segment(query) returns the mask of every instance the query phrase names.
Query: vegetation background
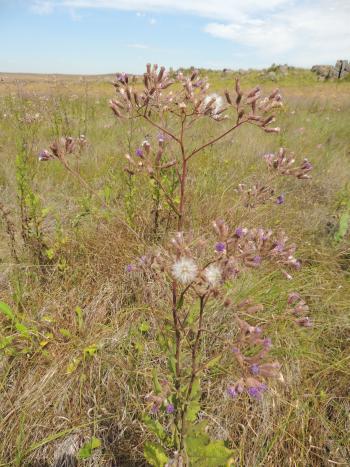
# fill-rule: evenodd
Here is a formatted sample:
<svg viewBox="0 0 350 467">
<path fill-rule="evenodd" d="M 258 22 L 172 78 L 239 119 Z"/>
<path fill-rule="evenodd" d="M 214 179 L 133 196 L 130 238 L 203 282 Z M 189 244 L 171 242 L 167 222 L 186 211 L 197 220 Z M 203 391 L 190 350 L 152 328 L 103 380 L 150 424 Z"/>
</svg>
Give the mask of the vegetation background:
<svg viewBox="0 0 350 467">
<path fill-rule="evenodd" d="M 77 447 L 94 439 L 99 440 L 81 465 L 102 466 L 136 466 L 143 465 L 143 444 L 149 437 L 139 417 L 144 409 L 144 395 L 149 393 L 153 367 L 163 358 L 154 335 L 156 314 L 146 306 L 148 293 L 157 294 L 157 283 L 137 284 L 125 273 L 125 266 L 152 244 L 151 193 L 148 178 L 132 179 L 124 172 L 125 156 L 147 136 L 147 129 L 117 122 L 107 105 L 113 94 L 110 76 L 87 77 L 2 74 L 0 84 L 0 300 L 10 306 L 10 311 L 2 305 L 0 320 L 0 465 L 33 466 L 54 465 L 75 455 Z M 286 76 L 276 76 L 286 102 L 278 121 L 283 131 L 276 137 L 246 127 L 201 153 L 195 161 L 195 179 L 191 180 L 191 220 L 195 235 L 206 231 L 214 218 L 221 217 L 233 225 L 281 227 L 296 241 L 304 267 L 288 282 L 274 271 L 242 276 L 237 285 L 237 297 L 250 297 L 265 305 L 264 318 L 255 324 L 268 323 L 276 357 L 283 365 L 285 383 L 258 403 L 227 398 L 224 391 L 231 377 L 215 366 L 208 374 L 208 391 L 203 400 L 203 417 L 208 417 L 213 437 L 227 439 L 235 450 L 236 466 L 311 466 L 350 465 L 349 372 L 350 350 L 350 254 L 349 245 L 350 191 L 350 81 L 318 82 L 312 72 L 291 68 Z M 295 152 L 297 159 L 309 158 L 314 167 L 312 180 L 306 183 L 284 178 L 277 187 L 285 197 L 285 204 L 268 203 L 243 210 L 236 189 L 239 183 L 265 182 L 267 174 L 261 155 L 284 146 Z M 92 188 L 91 192 L 57 162 L 39 163 L 37 154 L 58 136 L 73 136 L 86 135 L 87 147 L 69 160 L 72 167 Z M 312 329 L 299 328 L 284 318 L 288 292 L 297 290 L 308 303 L 314 324 Z M 214 93 L 233 88 L 233 73 L 206 71 Z M 255 70 L 241 76 L 242 87 L 248 88 L 260 81 L 267 93 L 277 85 Z M 120 215 L 142 236 L 142 244 L 117 222 Z M 203 120 L 201 130 L 194 137 L 216 133 L 214 127 Z M 233 319 L 228 313 L 219 320 Z"/>
</svg>

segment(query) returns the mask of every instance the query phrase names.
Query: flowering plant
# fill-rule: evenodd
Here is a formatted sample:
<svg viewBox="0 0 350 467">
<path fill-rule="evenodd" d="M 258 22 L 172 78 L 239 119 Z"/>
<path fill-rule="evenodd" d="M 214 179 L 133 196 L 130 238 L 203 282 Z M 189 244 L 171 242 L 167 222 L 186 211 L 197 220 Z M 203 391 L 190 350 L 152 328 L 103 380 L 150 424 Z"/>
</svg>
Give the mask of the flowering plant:
<svg viewBox="0 0 350 467">
<path fill-rule="evenodd" d="M 168 248 L 159 250 L 141 258 L 134 264 L 130 264 L 127 269 L 132 274 L 142 274 L 163 284 L 169 311 L 157 323 L 159 330 L 158 340 L 168 359 L 168 371 L 164 370 L 160 381 L 157 371 L 153 372 L 153 391 L 145 397 L 147 410 L 144 420 L 148 427 L 157 435 L 159 443 L 155 444 L 147 443 L 145 451 L 146 459 L 153 465 L 195 465 L 195 459 L 206 459 L 206 465 L 221 465 L 229 460 L 232 453 L 223 443 L 205 438 L 199 455 L 194 438 L 205 435 L 205 422 L 197 424 L 203 392 L 201 382 L 208 372 L 229 354 L 231 358 L 229 364 L 239 370 L 239 377 L 226 388 L 227 395 L 232 398 L 243 396 L 258 400 L 268 388 L 268 381 L 275 379 L 283 381 L 280 363 L 270 357 L 272 343 L 261 327 L 250 325 L 246 318 L 264 310 L 262 304 L 253 304 L 249 299 L 237 304 L 232 297 L 232 286 L 241 272 L 246 268 L 258 269 L 266 262 L 272 262 L 279 268 L 291 267 L 298 269 L 301 265 L 294 255 L 295 247 L 283 232 L 274 233 L 270 230 L 237 227 L 232 229 L 221 219 L 213 223 L 215 238 L 210 240 L 203 238 L 194 239 L 180 232 L 173 237 Z M 208 312 L 222 308 L 232 315 L 235 326 L 234 338 L 230 329 L 211 330 L 208 325 Z M 204 344 L 208 337 L 225 341 L 224 352 L 211 356 Z M 175 452 L 173 460 L 169 462 L 167 450 Z M 163 425 L 153 416 L 165 419 Z"/>
<path fill-rule="evenodd" d="M 238 78 L 235 84 L 235 98 L 229 90 L 225 91 L 225 105 L 223 97 L 209 91 L 209 83 L 195 71 L 189 76 L 185 76 L 180 72 L 172 79 L 164 67 L 152 66 L 148 63 L 146 72 L 143 77 L 143 86 L 141 90 L 131 84 L 129 78 L 125 73 L 117 75 L 114 85 L 118 96 L 110 101 L 110 106 L 117 119 L 141 119 L 158 131 L 158 143 L 154 145 L 147 139 L 135 150 L 135 154 L 127 154 L 128 166 L 126 170 L 130 173 L 144 172 L 152 179 L 162 194 L 166 203 L 177 218 L 177 230 L 182 231 L 185 225 L 186 195 L 190 160 L 197 154 L 216 143 L 243 125 L 248 124 L 256 126 L 268 133 L 278 133 L 281 129 L 269 126 L 276 120 L 273 111 L 282 106 L 282 97 L 277 88 L 267 97 L 262 97 L 259 85 L 247 92 L 242 91 Z M 195 124 L 204 118 L 209 119 L 217 124 L 228 121 L 227 125 L 214 136 L 197 146 L 187 145 L 187 136 L 195 131 Z M 170 190 L 164 173 L 170 170 L 175 177 L 177 190 Z"/>
<path fill-rule="evenodd" d="M 280 269 L 287 279 L 291 279 L 289 268 L 299 269 L 302 263 L 295 256 L 296 246 L 283 231 L 237 226 L 232 228 L 220 219 L 213 223 L 215 238 L 204 235 L 193 239 L 184 229 L 189 228 L 187 187 L 190 163 L 193 157 L 245 124 L 256 126 L 266 133 L 278 133 L 281 129 L 269 126 L 276 120 L 272 112 L 282 106 L 282 98 L 277 88 L 267 97 L 262 97 L 258 86 L 247 92 L 242 91 L 237 78 L 234 89 L 235 97 L 227 90 L 223 97 L 209 92 L 209 83 L 195 71 L 188 77 L 179 72 L 173 79 L 163 67 L 147 65 L 141 88 L 125 74 L 119 74 L 114 84 L 118 96 L 109 103 L 117 119 L 144 122 L 157 130 L 157 137 L 148 136 L 132 151 L 130 137 L 126 171 L 130 177 L 144 173 L 150 178 L 154 189 L 154 232 L 158 228 L 160 208 L 162 201 L 175 216 L 177 231 L 167 248 L 161 248 L 141 258 L 126 268 L 135 280 L 139 277 L 161 284 L 161 294 L 157 298 L 162 310 L 157 319 L 157 340 L 167 360 L 167 368 L 153 368 L 153 390 L 145 396 L 144 423 L 157 438 L 157 443 L 146 442 L 145 456 L 148 463 L 155 466 L 186 466 L 193 465 L 218 466 L 230 464 L 233 452 L 223 441 L 210 439 L 201 411 L 205 397 L 205 382 L 211 369 L 217 367 L 224 361 L 232 378 L 225 390 L 227 398 L 246 397 L 253 401 L 260 400 L 275 380 L 283 382 L 280 362 L 271 356 L 272 342 L 262 327 L 251 324 L 252 316 L 263 312 L 263 306 L 248 299 L 240 302 L 235 296 L 233 287 L 241 272 L 247 269 L 258 269 L 265 263 L 272 263 L 275 269 Z M 309 179 L 312 166 L 306 158 L 301 164 L 295 164 L 294 155 L 281 148 L 277 154 L 268 153 L 263 156 L 272 180 L 279 176 L 291 176 L 301 180 Z M 254 186 L 239 185 L 237 191 L 242 195 L 244 207 L 253 207 L 271 200 L 275 193 L 274 187 L 259 180 Z M 66 156 L 86 141 L 65 138 L 52 144 L 50 150 L 40 153 L 40 160 L 58 159 L 68 171 L 79 177 L 67 163 Z M 303 327 L 312 326 L 306 302 L 294 291 L 288 298 L 287 316 Z M 206 118 L 221 130 L 196 145 L 196 123 Z M 223 310 L 232 315 L 229 326 L 222 322 L 217 329 L 210 329 L 208 315 Z M 221 351 L 214 355 L 206 343 L 210 343 L 221 342 Z M 279 194 L 275 201 L 279 206 L 285 202 L 285 195 Z"/>
</svg>

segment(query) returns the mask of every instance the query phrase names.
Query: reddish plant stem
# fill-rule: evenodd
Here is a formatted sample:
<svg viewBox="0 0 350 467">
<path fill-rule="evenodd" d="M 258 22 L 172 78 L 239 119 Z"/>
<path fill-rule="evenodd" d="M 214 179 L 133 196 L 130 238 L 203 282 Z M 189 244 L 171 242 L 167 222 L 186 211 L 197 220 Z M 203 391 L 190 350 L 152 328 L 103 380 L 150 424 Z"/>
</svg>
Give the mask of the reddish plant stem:
<svg viewBox="0 0 350 467">
<path fill-rule="evenodd" d="M 177 231 L 182 231 L 183 229 L 184 219 L 185 197 L 185 193 L 187 174 L 187 162 L 185 158 L 183 161 L 182 168 L 182 172 L 180 180 L 180 200 Z"/>
<path fill-rule="evenodd" d="M 205 296 L 200 296 L 200 309 L 198 326 L 194 344 L 192 348 L 191 357 L 191 375 L 185 400 L 181 415 L 181 420 L 180 443 L 180 453 L 184 447 L 184 440 L 186 432 L 186 417 L 192 393 L 194 381 L 198 372 L 197 369 L 197 358 L 200 345 L 201 335 L 203 330 L 202 328 L 204 312 L 205 304 Z"/>
<path fill-rule="evenodd" d="M 180 203 L 179 207 L 178 226 L 178 232 L 183 230 L 184 219 L 185 199 L 185 192 L 187 176 L 187 160 L 185 152 L 183 138 L 184 140 L 184 134 L 186 115 L 182 119 L 181 123 L 180 144 L 182 160 L 182 172 L 180 178 Z"/>
<path fill-rule="evenodd" d="M 178 308 L 176 281 L 173 281 L 172 288 L 172 308 L 173 320 L 175 335 L 175 371 L 174 384 L 177 396 L 176 404 L 175 425 L 177 432 L 177 436 L 181 433 L 180 428 L 181 415 L 180 406 L 180 393 L 181 363 L 180 359 L 181 355 L 181 334 L 179 322 L 178 311 L 177 306 Z"/>
<path fill-rule="evenodd" d="M 189 160 L 194 155 L 209 146 L 216 143 L 217 142 L 236 129 L 244 123 L 245 123 L 249 120 L 242 120 L 242 121 L 238 123 L 222 134 L 210 141 L 204 144 L 198 148 L 194 150 L 188 155 L 186 159 Z"/>
<path fill-rule="evenodd" d="M 156 123 L 148 117 L 145 112 L 143 116 L 150 124 L 169 136 L 180 145 L 182 161 L 182 170 L 178 174 L 180 186 L 180 198 L 179 209 L 174 209 L 175 206 L 171 202 L 171 206 L 178 219 L 177 226 L 177 230 L 182 231 L 184 226 L 185 214 L 186 188 L 188 169 L 187 163 L 190 158 L 207 147 L 214 144 L 248 121 L 247 119 L 241 121 L 217 137 L 204 144 L 198 148 L 194 149 L 189 155 L 186 155 L 184 144 L 184 140 L 185 122 L 187 117 L 186 113 L 182 118 L 181 123 L 181 129 L 179 137 L 175 135 L 162 126 Z M 167 194 L 161 186 L 160 187 L 169 201 Z"/>
</svg>

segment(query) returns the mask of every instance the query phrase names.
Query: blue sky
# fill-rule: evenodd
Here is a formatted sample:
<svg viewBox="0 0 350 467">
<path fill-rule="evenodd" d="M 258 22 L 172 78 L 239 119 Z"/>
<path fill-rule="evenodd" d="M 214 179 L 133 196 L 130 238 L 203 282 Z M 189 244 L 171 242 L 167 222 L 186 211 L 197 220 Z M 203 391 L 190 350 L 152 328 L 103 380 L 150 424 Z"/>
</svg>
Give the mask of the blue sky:
<svg viewBox="0 0 350 467">
<path fill-rule="evenodd" d="M 74 73 L 83 74 L 107 73 L 124 70 L 133 73 L 142 72 L 147 61 L 154 62 L 170 67 L 191 66 L 210 68 L 263 68 L 274 62 L 308 67 L 317 63 L 333 63 L 340 58 L 350 59 L 350 0 L 116 0 L 0 0 L 0 71 L 51 73 Z"/>
</svg>

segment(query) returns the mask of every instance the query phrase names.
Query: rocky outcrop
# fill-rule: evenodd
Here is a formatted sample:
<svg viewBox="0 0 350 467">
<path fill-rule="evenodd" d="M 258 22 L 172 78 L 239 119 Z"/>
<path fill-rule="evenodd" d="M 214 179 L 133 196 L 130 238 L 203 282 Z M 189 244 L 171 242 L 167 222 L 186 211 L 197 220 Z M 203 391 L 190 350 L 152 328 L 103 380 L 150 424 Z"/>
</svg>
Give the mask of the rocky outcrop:
<svg viewBox="0 0 350 467">
<path fill-rule="evenodd" d="M 341 79 L 350 74 L 350 62 L 347 60 L 338 60 L 335 66 L 327 65 L 314 65 L 311 69 L 312 72 L 315 72 L 319 80 L 334 79 Z"/>
</svg>

